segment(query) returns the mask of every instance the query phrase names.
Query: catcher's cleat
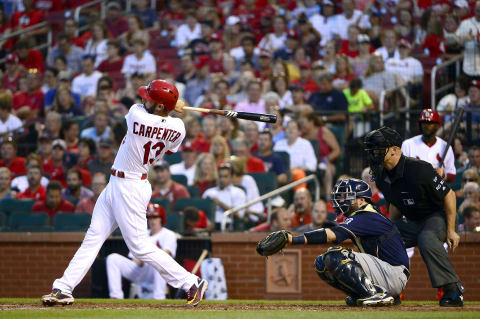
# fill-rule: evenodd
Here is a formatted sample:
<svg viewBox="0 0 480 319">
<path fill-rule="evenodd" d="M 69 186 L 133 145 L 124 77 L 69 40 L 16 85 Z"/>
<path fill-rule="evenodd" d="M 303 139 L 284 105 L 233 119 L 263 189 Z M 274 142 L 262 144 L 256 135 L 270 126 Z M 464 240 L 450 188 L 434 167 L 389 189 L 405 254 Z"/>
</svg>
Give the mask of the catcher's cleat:
<svg viewBox="0 0 480 319">
<path fill-rule="evenodd" d="M 394 305 L 395 301 L 393 297 L 388 295 L 385 291 L 381 291 L 379 292 L 373 296 L 367 298 L 359 299 L 356 300 L 357 305 L 360 306 L 374 307 L 383 306 L 389 306 Z M 376 286 L 377 290 L 378 292 L 378 286 Z"/>
<path fill-rule="evenodd" d="M 72 305 L 74 301 L 74 300 L 73 296 L 69 293 L 63 292 L 59 289 L 54 288 L 50 294 L 42 296 L 41 300 L 43 305 L 45 306 L 64 305 L 62 306 L 68 305 Z"/>
<path fill-rule="evenodd" d="M 198 278 L 197 282 L 191 287 L 187 293 L 187 302 L 184 307 L 194 307 L 198 305 L 203 298 L 204 294 L 207 289 L 208 285 L 208 283 L 206 280 Z"/>
</svg>

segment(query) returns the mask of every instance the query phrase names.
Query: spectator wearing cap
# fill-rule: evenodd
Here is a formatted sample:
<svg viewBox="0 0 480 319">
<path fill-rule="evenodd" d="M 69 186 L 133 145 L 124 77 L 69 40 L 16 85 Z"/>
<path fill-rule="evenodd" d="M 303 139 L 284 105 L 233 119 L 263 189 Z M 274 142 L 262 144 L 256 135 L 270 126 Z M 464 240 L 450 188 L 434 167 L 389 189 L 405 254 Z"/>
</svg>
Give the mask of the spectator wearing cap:
<svg viewBox="0 0 480 319">
<path fill-rule="evenodd" d="M 174 164 L 170 166 L 170 173 L 176 175 L 185 175 L 187 178 L 187 184 L 190 186 L 194 184 L 194 180 L 196 165 L 195 166 L 198 156 L 198 152 L 195 144 L 189 141 L 187 141 L 182 145 L 181 150 L 182 161 L 180 163 Z"/>
<path fill-rule="evenodd" d="M 245 139 L 236 139 L 232 141 L 232 149 L 234 154 L 239 157 L 245 160 L 246 164 L 247 172 L 250 173 L 262 173 L 266 172 L 265 166 L 263 162 L 258 158 L 251 155 L 248 145 Z"/>
<path fill-rule="evenodd" d="M 262 88 L 262 83 L 255 79 L 249 81 L 246 88 L 247 92 L 247 100 L 239 102 L 235 107 L 235 111 L 240 111 L 258 113 L 266 113 L 264 100 L 261 98 Z"/>
<path fill-rule="evenodd" d="M 22 121 L 16 116 L 12 112 L 12 95 L 11 91 L 7 90 L 2 90 L 4 91 L 0 91 L 0 134 L 2 135 L 4 134 L 9 135 L 14 132 L 21 129 L 23 125 Z"/>
<path fill-rule="evenodd" d="M 176 32 L 175 37 L 175 44 L 177 48 L 181 49 L 187 47 L 191 41 L 197 39 L 201 37 L 201 27 L 196 18 L 195 12 L 192 8 L 191 10 L 187 11 L 185 15 L 185 23 L 179 26 Z"/>
<path fill-rule="evenodd" d="M 43 79 L 43 84 L 41 88 L 42 92 L 45 94 L 49 91 L 56 88 L 57 86 L 57 79 L 58 73 L 57 69 L 52 67 L 48 67 L 45 71 Z"/>
<path fill-rule="evenodd" d="M 300 74 L 300 78 L 296 80 L 292 81 L 292 84 L 301 86 L 306 95 L 304 97 L 308 99 L 311 94 L 317 91 L 318 91 L 318 87 L 315 81 L 312 76 L 312 71 L 310 62 L 306 61 L 301 61 L 299 64 Z"/>
<path fill-rule="evenodd" d="M 145 42 L 147 49 L 149 45 L 150 37 L 148 31 L 144 27 L 141 17 L 137 15 L 129 15 L 127 19 L 129 28 L 128 31 L 122 34 L 119 39 L 124 47 L 129 51 L 134 51 L 134 41 L 137 39 L 141 39 Z"/>
<path fill-rule="evenodd" d="M 191 79 L 193 79 L 196 74 L 196 71 L 193 58 L 191 54 L 184 54 L 181 58 L 180 63 L 181 61 L 182 72 L 176 77 L 176 81 L 185 84 Z"/>
<path fill-rule="evenodd" d="M 461 23 L 456 32 L 457 39 L 458 43 L 464 46 L 465 52 L 463 62 L 463 70 L 466 75 L 471 76 L 480 76 L 480 52 L 478 49 L 478 45 L 480 33 L 480 1 L 477 1 L 473 10 L 474 16 L 461 22 Z"/>
<path fill-rule="evenodd" d="M 55 66 L 55 61 L 57 57 L 62 56 L 66 58 L 68 68 L 74 73 L 81 72 L 82 68 L 82 58 L 84 54 L 83 50 L 79 46 L 73 45 L 69 36 L 63 33 L 58 35 L 57 39 L 58 41 L 57 46 L 50 50 L 49 54 L 47 58 L 47 66 Z"/>
<path fill-rule="evenodd" d="M 45 106 L 48 110 L 52 105 L 55 99 L 57 93 L 57 89 L 62 87 L 67 88 L 69 89 L 72 96 L 74 100 L 76 105 L 80 106 L 81 102 L 81 96 L 78 94 L 73 92 L 71 86 L 72 86 L 71 77 L 71 73 L 68 71 L 62 71 L 58 73 L 57 78 L 57 87 L 52 89 L 45 93 Z"/>
<path fill-rule="evenodd" d="M 0 167 L 0 202 L 5 199 L 12 199 L 16 197 L 17 192 L 11 189 L 14 188 L 10 186 L 11 178 L 11 173 L 9 169 L 5 167 Z"/>
<path fill-rule="evenodd" d="M 158 20 L 157 14 L 154 9 L 150 8 L 150 2 L 146 0 L 136 0 L 134 3 L 134 7 L 130 12 L 130 14 L 138 15 L 140 17 L 145 28 L 159 29 L 160 28 L 160 24 Z"/>
<path fill-rule="evenodd" d="M 256 42 L 254 36 L 247 35 L 242 38 L 239 46 L 232 48 L 229 53 L 234 58 L 236 63 L 237 69 L 239 69 L 243 61 L 250 61 L 254 66 L 258 66 L 258 61 L 260 50 L 256 46 Z"/>
<path fill-rule="evenodd" d="M 92 34 L 91 38 L 87 41 L 85 49 L 85 53 L 94 57 L 94 67 L 97 68 L 101 62 L 107 59 L 107 47 L 108 37 L 107 30 L 105 24 L 101 21 L 97 21 L 91 26 Z"/>
<path fill-rule="evenodd" d="M 273 152 L 273 140 L 271 132 L 269 130 L 265 130 L 260 132 L 258 138 L 258 151 L 253 155 L 258 158 L 263 162 L 267 172 L 274 172 L 277 177 L 278 184 L 283 185 L 287 183 L 287 174 L 285 162 L 281 156 Z"/>
<path fill-rule="evenodd" d="M 109 176 L 111 168 L 113 164 L 113 141 L 109 138 L 101 138 L 98 143 L 98 153 L 95 158 L 88 162 L 87 168 L 91 175 L 95 174 L 97 172 L 102 172 L 108 176 Z"/>
<path fill-rule="evenodd" d="M 190 195 L 186 187 L 172 180 L 171 177 L 170 167 L 167 161 L 162 160 L 154 164 L 153 168 L 154 174 L 152 184 L 153 185 L 152 198 L 164 199 L 164 198 L 169 200 L 172 210 L 177 199 L 182 198 L 190 198 Z"/>
<path fill-rule="evenodd" d="M 237 207 L 243 204 L 247 201 L 245 192 L 241 189 L 233 185 L 233 173 L 232 166 L 227 163 L 218 168 L 218 182 L 216 187 L 209 188 L 203 193 L 202 198 L 208 198 L 212 200 L 216 203 L 215 224 L 215 229 L 219 231 L 224 212 L 232 208 Z M 245 215 L 245 210 L 241 210 L 235 214 L 235 217 L 243 219 Z M 227 225 L 233 222 L 232 215 L 227 218 Z"/>
<path fill-rule="evenodd" d="M 211 76 L 209 72 L 209 65 L 210 61 L 209 56 L 206 55 L 196 56 L 195 60 L 196 76 L 193 78 L 187 81 L 185 89 L 185 99 L 189 104 L 193 106 L 197 106 L 201 101 L 200 97 L 210 88 L 211 80 Z"/>
<path fill-rule="evenodd" d="M 23 68 L 20 67 L 19 62 L 18 56 L 12 53 L 6 56 L 5 61 L 5 72 L 2 81 L 3 89 L 8 90 L 15 92 L 19 89 L 19 80 L 23 74 Z"/>
<path fill-rule="evenodd" d="M 385 69 L 389 72 L 400 75 L 405 82 L 414 84 L 423 82 L 423 67 L 421 63 L 417 59 L 410 56 L 411 49 L 411 45 L 406 39 L 401 39 L 398 44 L 399 48 L 399 58 L 392 58 L 388 59 L 385 63 Z"/>
<path fill-rule="evenodd" d="M 118 38 L 122 34 L 128 30 L 128 24 L 127 20 L 123 17 L 121 9 L 122 9 L 120 3 L 112 1 L 107 4 L 106 11 L 106 16 L 104 22 L 106 26 L 109 33 L 114 38 Z"/>
<path fill-rule="evenodd" d="M 38 50 L 32 49 L 30 44 L 31 40 L 28 38 L 23 38 L 16 43 L 16 50 L 15 54 L 17 55 L 19 60 L 18 63 L 23 66 L 26 70 L 33 69 L 39 70 L 37 71 L 43 74 L 44 70 L 44 65 L 42 53 Z"/>
<path fill-rule="evenodd" d="M 93 127 L 87 128 L 81 131 L 80 138 L 90 138 L 96 142 L 102 139 L 106 139 L 110 138 L 111 130 L 109 123 L 109 117 L 107 113 L 103 112 L 95 112 L 93 119 Z"/>
<path fill-rule="evenodd" d="M 123 66 L 121 71 L 126 77 L 130 77 L 133 73 L 140 73 L 147 77 L 153 76 L 156 72 L 156 62 L 154 58 L 151 53 L 147 51 L 147 47 L 145 41 L 142 39 L 136 39 L 133 41 L 134 45 L 134 53 L 126 56 L 124 60 Z"/>
<path fill-rule="evenodd" d="M 68 201 L 62 198 L 62 186 L 59 182 L 53 181 L 49 183 L 46 189 L 46 198 L 41 199 L 32 206 L 32 213 L 46 213 L 49 215 L 51 224 L 53 222 L 53 218 L 56 214 L 61 213 L 73 213 L 75 210 L 75 206 Z"/>
<path fill-rule="evenodd" d="M 92 214 L 97 200 L 101 193 L 106 187 L 108 182 L 105 174 L 101 172 L 98 172 L 93 175 L 92 180 L 92 196 L 81 199 L 77 204 L 75 210 L 76 213 L 87 213 Z"/>
<path fill-rule="evenodd" d="M 107 43 L 107 58 L 100 63 L 97 68 L 98 71 L 103 73 L 114 74 L 120 73 L 123 66 L 123 58 L 120 53 L 121 47 L 120 41 L 111 39 Z"/>
<path fill-rule="evenodd" d="M 308 104 L 312 106 L 315 112 L 325 112 L 322 118 L 323 122 L 343 123 L 346 119 L 346 113 L 348 110 L 348 103 L 344 94 L 339 90 L 333 87 L 333 75 L 328 72 L 322 72 L 317 75 L 317 84 L 319 88 L 319 91 L 312 94 L 308 100 Z M 337 111 L 341 111 L 345 113 L 331 114 L 331 113 Z"/>
<path fill-rule="evenodd" d="M 56 181 L 60 182 L 63 187 L 66 187 L 66 182 L 65 169 L 64 165 L 63 160 L 67 147 L 65 141 L 61 139 L 55 139 L 52 143 L 52 170 L 50 173 L 50 181 Z"/>
<path fill-rule="evenodd" d="M 358 56 L 354 58 L 351 62 L 352 69 L 353 73 L 356 77 L 363 77 L 368 69 L 369 62 L 371 55 L 371 48 L 370 39 L 368 35 L 364 34 L 359 34 L 357 38 L 358 46 Z"/>
<path fill-rule="evenodd" d="M 469 2 L 466 0 L 454 0 L 453 3 L 453 16 L 458 17 L 458 19 L 462 20 L 462 21 L 468 18 L 470 14 L 470 9 Z"/>
<path fill-rule="evenodd" d="M 295 51 L 299 46 L 299 40 L 300 40 L 298 32 L 294 29 L 289 29 L 286 33 L 286 42 L 284 47 L 279 49 L 275 51 L 273 56 L 274 60 L 279 59 L 281 59 L 285 61 L 290 61 L 292 58 Z"/>
<path fill-rule="evenodd" d="M 83 100 L 87 97 L 95 97 L 98 81 L 102 77 L 102 73 L 96 71 L 94 65 L 95 61 L 94 56 L 90 55 L 84 55 L 82 59 L 83 72 L 75 77 L 72 82 L 72 91 L 80 95 Z"/>
<path fill-rule="evenodd" d="M 271 51 L 261 50 L 258 57 L 258 69 L 254 70 L 256 71 L 256 77 L 261 79 L 262 80 L 269 80 L 271 76 L 273 71 L 272 68 L 272 64 Z"/>
<path fill-rule="evenodd" d="M 266 222 L 259 225 L 251 229 L 251 231 L 256 232 L 271 232 L 283 230 L 291 230 L 291 217 L 289 211 L 283 207 L 279 207 L 272 211 L 270 218 L 270 223 Z"/>
<path fill-rule="evenodd" d="M 324 47 L 328 41 L 332 40 L 335 26 L 335 3 L 331 0 L 324 0 L 321 2 L 322 14 L 315 14 L 308 18 L 311 25 L 321 36 L 320 46 Z"/>
<path fill-rule="evenodd" d="M 76 168 L 72 168 L 67 171 L 66 188 L 62 190 L 62 198 L 72 203 L 76 203 L 83 199 L 89 198 L 94 196 L 94 193 L 89 189 L 83 186 L 82 173 Z"/>
<path fill-rule="evenodd" d="M 27 175 L 20 175 L 12 179 L 10 185 L 12 189 L 17 189 L 20 193 L 26 191 L 29 185 L 28 179 Z M 42 167 L 42 162 L 41 158 L 38 154 L 34 153 L 30 153 L 26 159 L 25 163 L 25 167 L 28 171 L 28 167 L 33 166 L 37 166 Z M 49 181 L 45 176 L 42 176 L 40 182 L 41 185 L 45 187 L 48 185 Z M 12 172 L 9 171 L 10 177 Z"/>
<path fill-rule="evenodd" d="M 360 33 L 359 28 L 354 24 L 353 24 L 348 27 L 347 33 L 348 37 L 347 40 L 342 40 L 341 45 L 341 47 L 338 53 L 341 54 L 345 55 L 351 58 L 356 58 L 359 54 L 358 35 L 359 37 Z"/>
<path fill-rule="evenodd" d="M 287 39 L 287 35 L 285 31 L 286 27 L 286 20 L 284 16 L 279 15 L 274 18 L 273 27 L 273 32 L 265 35 L 259 43 L 258 46 L 261 49 L 268 50 L 266 51 L 274 52 L 283 48 Z"/>
<path fill-rule="evenodd" d="M 348 29 L 350 25 L 356 25 L 362 29 L 369 29 L 371 26 L 369 21 L 369 17 L 359 10 L 355 9 L 355 5 L 353 0 L 342 0 L 342 8 L 343 12 L 335 16 L 335 26 L 332 31 L 334 35 L 338 37 L 343 40 L 348 40 Z"/>
<path fill-rule="evenodd" d="M 40 183 L 43 173 L 42 168 L 36 165 L 32 165 L 27 168 L 27 173 L 26 173 L 28 184 L 28 188 L 24 192 L 20 192 L 17 196 L 17 199 L 29 199 L 44 200 L 46 197 L 46 190 L 44 186 Z"/>
<path fill-rule="evenodd" d="M 400 53 L 397 47 L 397 38 L 396 34 L 394 30 L 385 30 L 382 37 L 382 42 L 383 46 L 379 48 L 375 51 L 375 53 L 381 55 L 384 62 L 385 62 L 390 58 L 395 58 L 399 59 L 400 57 Z"/>
<path fill-rule="evenodd" d="M 241 45 L 241 20 L 238 16 L 234 15 L 230 15 L 225 21 L 224 37 L 225 49 L 230 50 Z"/>
<path fill-rule="evenodd" d="M 44 106 L 44 102 L 45 96 L 41 89 L 41 75 L 38 71 L 34 69 L 30 69 L 27 75 L 26 79 L 27 91 L 18 93 L 13 96 L 12 107 L 15 113 L 19 118 L 24 119 L 33 119 L 38 117 Z"/>
</svg>

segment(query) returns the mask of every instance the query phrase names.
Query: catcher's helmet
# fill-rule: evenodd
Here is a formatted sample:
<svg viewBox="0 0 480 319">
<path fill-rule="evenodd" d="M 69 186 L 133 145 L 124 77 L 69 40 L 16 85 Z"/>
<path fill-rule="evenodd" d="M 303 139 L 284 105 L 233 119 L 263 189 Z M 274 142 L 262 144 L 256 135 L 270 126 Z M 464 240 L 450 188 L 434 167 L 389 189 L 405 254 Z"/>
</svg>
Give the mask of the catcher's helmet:
<svg viewBox="0 0 480 319">
<path fill-rule="evenodd" d="M 420 123 L 424 122 L 435 123 L 440 124 L 440 118 L 439 113 L 431 109 L 423 109 L 420 115 L 419 121 Z"/>
<path fill-rule="evenodd" d="M 162 225 L 165 225 L 166 223 L 166 214 L 164 209 L 163 206 L 162 206 L 158 204 L 154 204 L 150 202 L 147 207 L 146 217 L 149 218 L 153 218 L 160 217 Z"/>
<path fill-rule="evenodd" d="M 155 80 L 150 82 L 148 86 L 141 86 L 138 92 L 142 99 L 159 103 L 165 106 L 168 112 L 174 109 L 179 95 L 177 88 L 171 83 L 167 81 L 163 80 Z"/>
<path fill-rule="evenodd" d="M 337 216 L 342 214 L 348 217 L 347 214 L 349 207 L 352 205 L 356 198 L 365 198 L 371 203 L 372 192 L 370 187 L 367 183 L 363 181 L 358 179 L 351 178 L 349 179 L 344 179 L 337 182 L 333 188 L 331 195 L 331 200 L 336 212 Z"/>
</svg>

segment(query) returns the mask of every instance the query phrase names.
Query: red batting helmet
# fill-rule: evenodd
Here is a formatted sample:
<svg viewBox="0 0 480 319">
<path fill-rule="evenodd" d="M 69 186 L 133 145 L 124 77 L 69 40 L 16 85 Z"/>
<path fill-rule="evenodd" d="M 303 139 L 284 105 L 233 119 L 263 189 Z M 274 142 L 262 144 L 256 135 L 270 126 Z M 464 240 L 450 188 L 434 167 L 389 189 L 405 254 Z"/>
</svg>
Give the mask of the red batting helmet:
<svg viewBox="0 0 480 319">
<path fill-rule="evenodd" d="M 150 202 L 147 207 L 147 211 L 146 214 L 147 218 L 151 218 L 160 217 L 161 219 L 162 225 L 165 225 L 166 223 L 166 214 L 164 209 L 163 206 L 162 206 L 158 204 L 154 204 Z"/>
<path fill-rule="evenodd" d="M 159 103 L 165 106 L 168 112 L 174 109 L 179 95 L 177 88 L 171 83 L 167 81 L 163 80 L 154 80 L 147 86 L 141 86 L 138 92 L 141 97 L 145 100 Z"/>
<path fill-rule="evenodd" d="M 427 122 L 440 124 L 440 118 L 439 113 L 431 109 L 424 109 L 421 113 L 419 120 L 419 122 Z"/>
</svg>

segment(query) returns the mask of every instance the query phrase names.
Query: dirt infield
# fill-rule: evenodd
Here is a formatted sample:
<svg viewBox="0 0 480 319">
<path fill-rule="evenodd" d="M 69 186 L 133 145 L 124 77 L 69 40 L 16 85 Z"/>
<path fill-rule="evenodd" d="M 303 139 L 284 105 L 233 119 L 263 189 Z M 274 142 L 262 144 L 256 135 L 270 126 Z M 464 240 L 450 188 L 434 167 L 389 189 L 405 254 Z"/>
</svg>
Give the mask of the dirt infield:
<svg viewBox="0 0 480 319">
<path fill-rule="evenodd" d="M 257 311 L 261 310 L 304 311 L 310 311 L 314 312 L 319 311 L 324 312 L 353 311 L 375 311 L 379 312 L 390 311 L 421 312 L 450 311 L 458 311 L 458 308 L 442 308 L 433 304 L 410 303 L 398 306 L 371 308 L 359 308 L 340 305 L 329 304 L 325 305 L 319 304 L 278 304 L 272 303 L 264 304 L 250 303 L 247 302 L 243 303 L 226 304 L 216 303 L 202 303 L 194 311 L 203 310 L 213 311 L 234 310 Z M 84 302 L 64 307 L 70 309 L 147 309 L 170 310 L 185 310 L 183 304 L 175 303 L 156 303 L 153 301 L 150 303 L 97 303 L 99 302 L 92 303 Z M 28 310 L 47 310 L 52 308 L 44 307 L 40 303 L 19 303 L 0 303 L 0 311 L 5 310 L 17 310 L 21 311 Z M 475 312 L 480 311 L 480 305 L 467 305 L 462 308 L 462 312 L 466 311 Z M 63 308 L 61 305 L 56 307 Z"/>
</svg>

